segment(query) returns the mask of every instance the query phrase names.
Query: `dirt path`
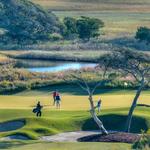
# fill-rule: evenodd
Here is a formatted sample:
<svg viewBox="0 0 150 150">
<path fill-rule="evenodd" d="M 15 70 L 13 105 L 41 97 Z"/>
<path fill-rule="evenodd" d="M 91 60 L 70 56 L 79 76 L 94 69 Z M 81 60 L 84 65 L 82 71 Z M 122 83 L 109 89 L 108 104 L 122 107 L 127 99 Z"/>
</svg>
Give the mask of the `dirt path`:
<svg viewBox="0 0 150 150">
<path fill-rule="evenodd" d="M 67 132 L 54 135 L 50 136 L 44 136 L 39 139 L 43 141 L 56 142 L 77 142 L 77 139 L 82 137 L 91 135 L 95 134 L 99 134 L 101 132 L 95 131 L 77 131 L 73 132 Z"/>
</svg>

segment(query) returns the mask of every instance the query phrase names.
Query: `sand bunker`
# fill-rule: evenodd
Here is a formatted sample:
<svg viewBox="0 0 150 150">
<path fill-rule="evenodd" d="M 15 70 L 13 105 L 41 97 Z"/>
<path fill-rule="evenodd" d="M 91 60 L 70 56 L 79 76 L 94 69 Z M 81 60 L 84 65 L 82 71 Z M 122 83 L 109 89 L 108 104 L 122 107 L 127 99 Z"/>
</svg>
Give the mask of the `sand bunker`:
<svg viewBox="0 0 150 150">
<path fill-rule="evenodd" d="M 4 122 L 0 123 L 0 132 L 5 132 L 15 130 L 22 128 L 25 124 L 25 120 L 21 119 L 23 120 L 17 120 Z"/>
<path fill-rule="evenodd" d="M 18 135 L 12 135 L 5 137 L 1 138 L 0 141 L 5 141 L 18 140 L 30 140 L 30 138 L 26 137 L 28 136 L 22 135 L 16 134 Z"/>
<path fill-rule="evenodd" d="M 73 132 L 67 132 L 54 135 L 50 136 L 44 136 L 39 139 L 43 141 L 54 142 L 77 142 L 77 139 L 82 137 L 91 135 L 95 134 L 99 134 L 99 132 L 95 131 L 77 131 Z"/>
</svg>

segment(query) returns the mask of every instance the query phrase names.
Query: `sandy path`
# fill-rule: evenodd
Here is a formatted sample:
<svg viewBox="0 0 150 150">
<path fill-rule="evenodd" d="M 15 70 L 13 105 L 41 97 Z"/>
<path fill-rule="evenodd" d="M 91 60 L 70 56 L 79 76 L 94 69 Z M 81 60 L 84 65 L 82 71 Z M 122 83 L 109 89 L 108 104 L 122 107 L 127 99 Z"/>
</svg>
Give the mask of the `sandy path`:
<svg viewBox="0 0 150 150">
<path fill-rule="evenodd" d="M 77 131 L 73 132 L 67 132 L 54 135 L 50 136 L 44 136 L 39 139 L 43 141 L 56 142 L 77 142 L 77 139 L 82 137 L 91 135 L 95 134 L 99 134 L 101 132 L 93 131 Z"/>
<path fill-rule="evenodd" d="M 101 132 L 93 131 L 76 131 L 74 132 L 67 132 L 54 135 L 48 136 L 43 136 L 38 139 L 41 141 L 56 142 L 79 142 L 76 140 L 82 137 L 91 135 L 95 134 L 99 134 Z M 17 140 L 15 139 L 20 140 L 29 140 L 28 138 L 22 135 L 11 135 L 13 136 L 9 136 L 1 138 L 0 137 L 0 141 L 4 141 Z"/>
</svg>

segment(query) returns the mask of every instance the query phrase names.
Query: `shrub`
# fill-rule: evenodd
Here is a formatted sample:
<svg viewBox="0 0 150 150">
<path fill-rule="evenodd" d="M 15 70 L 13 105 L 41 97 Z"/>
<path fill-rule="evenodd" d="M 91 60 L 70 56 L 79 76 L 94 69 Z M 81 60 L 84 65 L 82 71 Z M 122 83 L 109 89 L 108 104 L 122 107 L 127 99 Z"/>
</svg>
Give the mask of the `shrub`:
<svg viewBox="0 0 150 150">
<path fill-rule="evenodd" d="M 146 135 L 142 130 L 142 135 L 140 139 L 141 140 L 139 140 L 132 145 L 133 150 L 134 149 L 143 150 L 145 149 L 146 150 L 150 149 L 150 135 Z"/>
<path fill-rule="evenodd" d="M 5 80 L 0 83 L 0 87 L 4 88 L 11 87 L 13 86 L 12 82 L 10 82 Z"/>
<path fill-rule="evenodd" d="M 116 73 L 110 73 L 108 76 L 109 79 L 116 79 L 119 75 Z"/>
<path fill-rule="evenodd" d="M 49 35 L 49 39 L 52 41 L 56 41 L 64 39 L 63 38 L 60 34 L 56 33 L 51 34 Z"/>
<path fill-rule="evenodd" d="M 101 34 L 99 32 L 100 28 L 104 27 L 104 23 L 100 20 L 95 18 L 83 17 L 85 16 L 81 17 L 82 18 L 78 19 L 76 24 L 78 33 L 80 38 L 85 40 L 86 39 L 88 40 L 93 37 L 97 37 Z"/>
<path fill-rule="evenodd" d="M 74 39 L 78 37 L 77 28 L 76 24 L 77 20 L 74 18 L 69 17 L 65 17 L 63 21 L 64 25 L 65 25 L 65 29 L 63 35 L 65 38 L 70 39 Z"/>
<path fill-rule="evenodd" d="M 100 28 L 104 27 L 104 23 L 100 20 L 95 18 L 91 18 L 82 16 L 80 18 L 76 19 L 69 17 L 64 18 L 64 20 L 63 21 L 66 28 L 65 33 L 64 31 L 64 36 L 68 38 L 69 37 L 75 38 L 79 37 L 81 39 L 85 40 L 89 40 L 89 39 L 94 37 L 94 38 L 99 36 L 100 34 L 99 29 L 100 31 Z"/>
<path fill-rule="evenodd" d="M 150 29 L 146 27 L 139 27 L 141 28 L 137 28 L 139 29 L 137 30 L 135 38 L 141 41 L 145 41 L 148 45 L 150 42 Z"/>
</svg>

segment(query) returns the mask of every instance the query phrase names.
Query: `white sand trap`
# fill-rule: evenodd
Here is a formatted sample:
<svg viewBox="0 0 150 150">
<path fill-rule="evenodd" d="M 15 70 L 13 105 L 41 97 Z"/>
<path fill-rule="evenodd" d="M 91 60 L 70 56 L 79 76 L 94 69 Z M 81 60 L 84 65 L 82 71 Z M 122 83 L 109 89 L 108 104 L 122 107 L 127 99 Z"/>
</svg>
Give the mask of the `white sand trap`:
<svg viewBox="0 0 150 150">
<path fill-rule="evenodd" d="M 21 119 L 23 120 L 17 120 L 4 122 L 0 123 L 0 132 L 5 132 L 15 130 L 22 128 L 25 124 L 25 120 Z"/>
<path fill-rule="evenodd" d="M 78 139 L 82 137 L 91 135 L 96 134 L 100 134 L 100 132 L 96 131 L 78 131 L 74 132 L 67 132 L 54 135 L 50 136 L 44 136 L 39 139 L 43 141 L 56 142 L 77 142 Z"/>
<path fill-rule="evenodd" d="M 0 141 L 5 141 L 18 140 L 31 140 L 29 138 L 23 135 L 11 135 L 6 137 L 0 138 Z"/>
</svg>

